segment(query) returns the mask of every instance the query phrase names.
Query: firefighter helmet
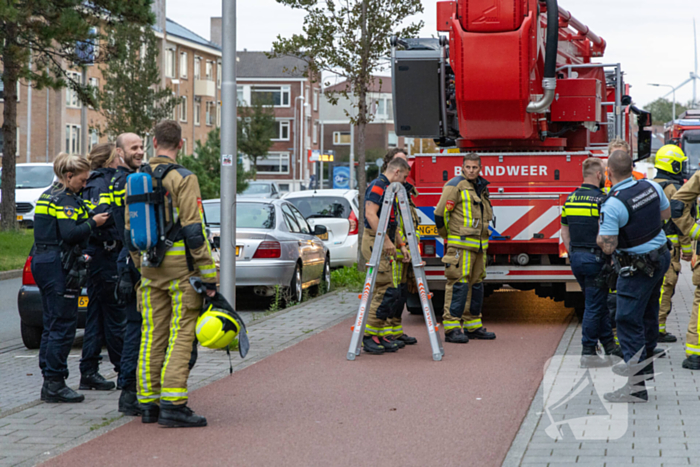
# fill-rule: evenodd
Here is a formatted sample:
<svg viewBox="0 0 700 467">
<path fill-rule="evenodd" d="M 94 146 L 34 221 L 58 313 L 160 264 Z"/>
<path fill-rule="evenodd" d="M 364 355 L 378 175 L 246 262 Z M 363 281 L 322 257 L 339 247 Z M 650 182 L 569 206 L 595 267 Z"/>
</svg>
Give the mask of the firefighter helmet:
<svg viewBox="0 0 700 467">
<path fill-rule="evenodd" d="M 681 148 L 672 144 L 667 144 L 660 148 L 656 154 L 655 159 L 655 168 L 674 174 L 679 174 L 682 169 L 683 163 L 687 161 L 687 157 Z"/>
<path fill-rule="evenodd" d="M 196 325 L 196 337 L 202 346 L 213 349 L 221 349 L 229 347 L 236 339 L 241 330 L 241 326 L 236 319 L 224 310 L 215 308 L 211 303 L 208 308 L 198 319 Z"/>
</svg>

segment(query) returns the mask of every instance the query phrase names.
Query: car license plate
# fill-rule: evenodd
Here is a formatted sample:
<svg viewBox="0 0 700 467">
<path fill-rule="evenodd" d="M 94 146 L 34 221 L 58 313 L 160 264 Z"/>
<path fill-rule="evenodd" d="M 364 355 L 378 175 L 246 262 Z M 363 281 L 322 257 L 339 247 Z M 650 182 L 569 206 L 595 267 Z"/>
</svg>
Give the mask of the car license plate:
<svg viewBox="0 0 700 467">
<path fill-rule="evenodd" d="M 87 307 L 89 302 L 89 298 L 87 297 L 81 296 L 80 298 L 79 296 L 78 304 L 79 308 L 85 308 Z"/>
<path fill-rule="evenodd" d="M 240 246 L 236 246 L 236 256 L 237 258 L 240 254 L 241 248 Z"/>
<path fill-rule="evenodd" d="M 324 241 L 327 241 L 329 237 L 328 234 L 328 232 L 325 233 L 320 235 L 317 235 L 318 238 Z"/>
<path fill-rule="evenodd" d="M 418 231 L 421 236 L 438 236 L 438 231 L 436 225 L 419 225 L 418 227 Z"/>
<path fill-rule="evenodd" d="M 21 221 L 23 220 L 23 216 L 19 215 L 17 215 L 17 221 Z"/>
</svg>

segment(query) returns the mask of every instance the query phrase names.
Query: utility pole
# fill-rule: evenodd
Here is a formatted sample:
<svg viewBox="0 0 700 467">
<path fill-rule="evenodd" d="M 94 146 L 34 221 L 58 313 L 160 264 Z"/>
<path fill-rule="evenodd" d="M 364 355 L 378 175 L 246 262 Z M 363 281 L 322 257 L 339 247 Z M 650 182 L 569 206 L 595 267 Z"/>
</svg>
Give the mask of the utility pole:
<svg viewBox="0 0 700 467">
<path fill-rule="evenodd" d="M 87 113 L 88 111 L 86 103 L 82 103 L 81 108 L 81 147 L 79 152 L 86 156 L 88 153 L 88 124 Z M 83 64 L 82 69 L 82 86 L 85 87 L 87 86 L 87 66 Z"/>
<path fill-rule="evenodd" d="M 349 184 L 348 189 L 352 190 L 354 187 L 354 145 L 355 147 L 354 140 L 354 125 L 351 121 L 350 128 L 350 144 L 349 167 Z"/>
<path fill-rule="evenodd" d="M 31 162 L 31 149 L 32 127 L 32 84 L 31 80 L 28 80 L 27 115 L 27 125 L 26 158 L 26 162 L 29 163 Z M 32 66 L 32 52 L 30 46 L 29 55 L 29 70 Z M 48 88 L 47 91 L 48 94 Z"/>
<path fill-rule="evenodd" d="M 221 292 L 231 305 L 235 307 L 236 283 L 235 279 L 236 243 L 236 216 L 237 162 L 238 158 L 237 145 L 237 98 L 236 75 L 236 0 L 222 0 L 222 26 L 223 30 L 222 51 L 222 87 L 221 92 L 222 102 L 221 141 L 221 234 L 220 276 Z"/>
</svg>

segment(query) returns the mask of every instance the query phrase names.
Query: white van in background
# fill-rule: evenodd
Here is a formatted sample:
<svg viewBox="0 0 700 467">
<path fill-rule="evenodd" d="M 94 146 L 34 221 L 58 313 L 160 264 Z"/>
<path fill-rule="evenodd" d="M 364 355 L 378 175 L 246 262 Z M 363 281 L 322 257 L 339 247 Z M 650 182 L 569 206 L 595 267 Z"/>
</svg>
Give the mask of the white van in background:
<svg viewBox="0 0 700 467">
<path fill-rule="evenodd" d="M 47 190 L 53 183 L 56 179 L 53 168 L 53 164 L 49 163 L 23 163 L 16 165 L 16 188 L 15 195 L 17 220 L 22 226 L 33 227 L 35 206 L 36 202 L 43 192 Z"/>
</svg>

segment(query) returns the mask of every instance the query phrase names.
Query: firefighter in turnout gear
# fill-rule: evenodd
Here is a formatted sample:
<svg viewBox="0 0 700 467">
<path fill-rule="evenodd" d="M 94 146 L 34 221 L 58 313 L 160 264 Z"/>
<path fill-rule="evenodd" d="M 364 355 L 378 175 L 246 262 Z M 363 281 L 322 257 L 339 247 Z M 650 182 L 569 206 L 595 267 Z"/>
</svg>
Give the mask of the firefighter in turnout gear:
<svg viewBox="0 0 700 467">
<path fill-rule="evenodd" d="M 565 247 L 568 251 L 572 270 L 583 292 L 585 307 L 582 323 L 582 345 L 581 368 L 588 368 L 611 366 L 610 358 L 600 359 L 597 354 L 597 345 L 599 340 L 604 347 L 606 355 L 622 355 L 615 343 L 610 316 L 607 305 L 608 283 L 599 284 L 598 280 L 606 264 L 610 265 L 611 261 L 610 257 L 604 254 L 596 242 L 598 231 L 600 205 L 605 197 L 602 189 L 605 183 L 605 163 L 600 159 L 591 157 L 585 160 L 582 165 L 584 184 L 567 197 L 561 216 L 561 236 Z"/>
<path fill-rule="evenodd" d="M 388 322 L 396 302 L 400 297 L 400 277 L 398 267 L 397 248 L 403 254 L 403 262 L 410 262 L 410 256 L 397 231 L 398 227 L 397 216 L 401 216 L 394 200 L 384 240 L 383 249 L 376 278 L 374 290 L 368 313 L 363 346 L 365 352 L 375 354 L 398 351 L 399 345 L 392 339 L 386 339 L 393 332 Z M 365 261 L 369 261 L 371 257 L 379 221 L 383 207 L 384 192 L 390 184 L 396 182 L 405 183 L 410 167 L 404 159 L 394 158 L 388 165 L 386 171 L 378 178 L 368 185 L 365 195 L 365 227 L 361 247 L 361 251 Z"/>
<path fill-rule="evenodd" d="M 118 230 L 114 222 L 114 216 L 110 215 L 108 221 L 102 226 L 92 231 L 86 253 L 92 257 L 88 279 L 88 303 L 80 369 L 81 373 L 80 390 L 110 390 L 114 388 L 114 383 L 106 380 L 99 372 L 100 355 L 103 344 L 107 347 L 109 359 L 119 376 L 117 381 L 119 388 L 124 386 L 121 364 L 123 346 L 125 311 L 123 304 L 119 303 L 114 293 L 118 278 L 117 259 L 122 247 L 123 230 Z M 90 206 L 94 213 L 111 212 L 112 205 L 109 188 L 110 182 L 115 173 L 118 162 L 115 146 L 111 143 L 103 143 L 94 147 L 88 157 L 91 168 L 90 176 L 81 194 L 86 204 Z"/>
<path fill-rule="evenodd" d="M 142 316 L 137 307 L 137 300 L 135 286 L 140 281 L 140 274 L 130 257 L 128 248 L 125 244 L 119 254 L 117 265 L 119 279 L 115 293 L 120 302 L 124 303 L 126 318 L 120 375 L 123 379 L 122 388 L 118 406 L 119 412 L 132 416 L 141 415 L 141 409 L 137 399 L 136 390 L 136 370 L 141 339 Z M 133 133 L 125 133 L 118 136 L 116 140 L 116 151 L 119 165 L 110 183 L 110 198 L 115 225 L 119 232 L 125 232 L 126 184 L 128 175 L 135 172 L 141 165 L 144 157 L 143 141 L 139 136 Z"/>
<path fill-rule="evenodd" d="M 464 156 L 461 175 L 454 178 L 445 185 L 439 202 L 435 209 L 435 222 L 439 233 L 446 241 L 446 250 L 442 260 L 445 265 L 446 287 L 443 320 L 446 342 L 459 343 L 467 343 L 470 339 L 495 339 L 495 333 L 487 332 L 482 324 L 480 310 L 470 310 L 472 288 L 484 280 L 486 273 L 486 254 L 489 238 L 489 222 L 494 218 L 487 187 L 488 181 L 480 176 L 481 160 L 477 154 L 472 153 Z"/>
<path fill-rule="evenodd" d="M 156 244 L 156 253 L 163 252 L 163 256 L 153 261 L 152 250 L 145 252 L 136 251 L 130 239 L 130 199 L 127 195 L 125 238 L 128 243 L 135 266 L 141 270 L 141 280 L 138 290 L 138 297 L 143 314 L 142 337 L 137 372 L 138 387 L 137 394 L 143 410 L 142 422 L 174 427 L 206 427 L 206 418 L 197 415 L 187 406 L 188 396 L 187 381 L 189 374 L 189 362 L 195 337 L 195 325 L 203 304 L 202 296 L 195 291 L 188 279 L 199 275 L 206 287 L 208 297 L 216 294 L 217 273 L 210 246 L 205 234 L 199 184 L 196 176 L 184 168 L 173 163 L 182 146 L 181 129 L 178 123 L 165 120 L 156 126 L 153 143 L 157 155 L 148 162 L 153 173 L 158 173 L 158 167 L 164 164 L 171 165 L 162 177 L 162 189 L 157 191 L 163 198 L 156 208 L 173 229 L 161 233 L 167 236 L 174 235 L 173 244 L 167 243 L 162 251 Z M 157 186 L 157 177 L 153 176 L 153 185 Z M 148 261 L 142 261 L 142 256 L 148 254 Z"/>
<path fill-rule="evenodd" d="M 690 319 L 686 335 L 686 358 L 682 363 L 683 368 L 694 370 L 700 370 L 700 263 L 698 255 L 700 248 L 700 225 L 697 221 L 696 216 L 697 199 L 700 194 L 700 171 L 698 171 L 673 195 L 671 203 L 673 221 L 683 234 L 688 235 L 693 242 L 695 250 L 692 254 L 691 266 L 692 270 L 692 282 L 695 287 L 694 298 Z"/>
<path fill-rule="evenodd" d="M 672 220 L 668 220 L 663 227 L 666 235 L 673 245 L 671 253 L 671 265 L 666 273 L 661 290 L 659 317 L 659 342 L 669 343 L 676 342 L 677 338 L 666 330 L 666 319 L 672 308 L 672 299 L 681 269 L 681 258 L 689 261 L 692 257 L 692 247 L 690 238 L 682 233 Z M 670 201 L 673 196 L 684 183 L 683 170 L 683 165 L 687 158 L 679 146 L 668 144 L 659 149 L 655 157 L 655 166 L 657 174 L 654 180 L 663 188 L 666 196 Z"/>
<path fill-rule="evenodd" d="M 413 271 L 410 261 L 410 255 L 408 259 L 410 262 L 404 262 L 404 256 L 400 249 L 397 253 L 397 259 L 396 266 L 398 269 L 397 274 L 400 278 L 400 298 L 396 301 L 387 324 L 391 329 L 390 333 L 385 337 L 390 340 L 394 340 L 402 349 L 405 345 L 412 345 L 417 343 L 417 339 L 404 333 L 402 325 L 402 314 L 408 298 L 409 293 L 417 293 Z M 411 212 L 413 225 L 417 241 L 420 241 L 419 234 L 416 229 L 419 224 L 419 219 L 416 207 L 413 198 L 417 193 L 415 187 L 408 181 L 403 184 L 408 197 Z M 388 152 L 384 158 L 384 162 L 381 171 L 385 172 L 389 163 L 395 158 L 407 159 L 405 150 L 400 148 L 394 148 Z M 401 237 L 401 242 L 406 243 L 404 232 L 405 221 L 400 219 L 398 227 L 398 232 Z"/>
<path fill-rule="evenodd" d="M 31 270 L 41 294 L 43 313 L 43 331 L 40 345 L 39 364 L 44 380 L 41 392 L 41 399 L 46 402 L 78 403 L 84 401 L 84 396 L 66 386 L 65 380 L 68 376 L 67 359 L 75 336 L 78 314 L 78 299 L 87 277 L 86 264 L 88 259 L 82 253 L 92 232 L 104 224 L 109 217 L 109 213 L 101 213 L 91 217 L 89 208 L 77 194 L 82 190 L 89 176 L 90 165 L 87 160 L 79 156 L 62 153 L 55 160 L 53 169 L 59 181 L 43 193 L 36 203 L 34 225 L 34 253 L 31 264 Z"/>
</svg>

